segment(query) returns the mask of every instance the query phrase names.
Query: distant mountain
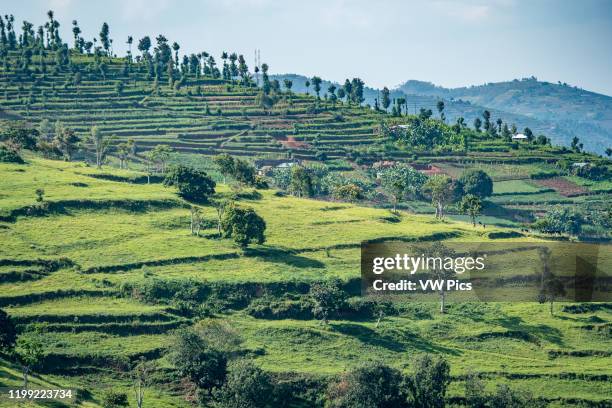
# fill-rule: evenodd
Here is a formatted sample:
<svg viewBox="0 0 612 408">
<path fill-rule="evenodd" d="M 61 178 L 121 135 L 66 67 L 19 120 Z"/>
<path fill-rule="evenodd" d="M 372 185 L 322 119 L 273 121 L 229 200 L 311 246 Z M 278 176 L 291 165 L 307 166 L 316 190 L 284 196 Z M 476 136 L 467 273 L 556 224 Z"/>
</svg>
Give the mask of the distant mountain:
<svg viewBox="0 0 612 408">
<path fill-rule="evenodd" d="M 516 124 L 519 129 L 529 127 L 537 134 L 541 133 L 551 137 L 556 144 L 569 145 L 573 136 L 578 136 L 587 150 L 602 153 L 606 147 L 612 146 L 612 97 L 587 91 L 561 83 L 557 84 L 539 81 L 533 78 L 459 88 L 445 88 L 429 82 L 410 80 L 391 90 L 391 98 L 403 97 L 407 99 L 410 113 L 417 112 L 422 107 L 430 109 L 435 113 L 437 100 L 445 100 L 445 113 L 449 121 L 455 121 L 459 116 L 464 117 L 470 125 L 476 117 L 480 117 L 485 109 L 490 111 L 494 119 L 501 118 L 506 122 Z M 295 74 L 272 75 L 271 78 L 281 80 L 286 79 L 293 80 L 293 92 L 306 92 L 305 82 L 307 77 Z M 364 91 L 365 104 L 373 105 L 381 90 L 366 87 Z M 331 82 L 323 80 L 321 95 L 325 94 Z"/>
<path fill-rule="evenodd" d="M 606 147 L 612 146 L 612 97 L 588 91 L 562 83 L 541 82 L 532 77 L 518 80 L 451 89 L 437 86 L 431 83 L 411 80 L 401 85 L 397 88 L 407 94 L 421 95 L 446 99 L 468 101 L 473 104 L 497 109 L 501 111 L 529 117 L 549 125 L 552 132 L 560 137 L 567 145 L 573 136 L 578 136 L 587 148 L 601 153 Z"/>
</svg>

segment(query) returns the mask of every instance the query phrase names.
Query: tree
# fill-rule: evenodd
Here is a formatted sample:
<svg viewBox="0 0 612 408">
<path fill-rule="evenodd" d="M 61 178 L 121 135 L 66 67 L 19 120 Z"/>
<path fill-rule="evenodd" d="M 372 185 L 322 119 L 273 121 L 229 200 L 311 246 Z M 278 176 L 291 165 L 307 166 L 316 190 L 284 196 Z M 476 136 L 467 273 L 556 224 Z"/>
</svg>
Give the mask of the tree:
<svg viewBox="0 0 612 408">
<path fill-rule="evenodd" d="M 142 408 L 144 400 L 145 392 L 146 388 L 150 385 L 151 380 L 151 376 L 154 370 L 154 363 L 146 361 L 142 356 L 134 367 L 132 371 L 132 387 L 134 392 L 137 408 Z"/>
<path fill-rule="evenodd" d="M 169 360 L 176 368 L 179 375 L 187 378 L 195 384 L 201 389 L 210 392 L 215 387 L 221 386 L 225 379 L 227 360 L 223 353 L 210 347 L 203 338 L 196 333 L 190 328 L 178 329 L 174 334 L 170 348 Z"/>
<path fill-rule="evenodd" d="M 410 402 L 415 406 L 421 408 L 443 408 L 445 405 L 445 397 L 447 388 L 451 381 L 450 372 L 450 365 L 446 360 L 440 357 L 436 357 L 426 354 L 417 357 L 414 362 L 414 371 L 407 380 L 408 389 L 410 393 L 409 398 Z"/>
<path fill-rule="evenodd" d="M 172 186 L 176 187 L 180 196 L 188 200 L 199 202 L 207 202 L 209 197 L 215 192 L 216 183 L 212 179 L 206 172 L 182 165 L 178 165 L 169 171 L 164 180 L 164 186 Z"/>
<path fill-rule="evenodd" d="M 474 128 L 477 132 L 481 132 L 481 129 L 482 123 L 481 119 L 477 118 L 475 118 L 473 124 Z"/>
<path fill-rule="evenodd" d="M 293 83 L 292 81 L 288 79 L 284 79 L 284 81 L 283 82 L 287 93 L 290 94 Z"/>
<path fill-rule="evenodd" d="M 526 127 L 523 132 L 527 138 L 528 141 L 531 142 L 533 141 L 534 137 L 534 135 L 532 131 L 529 127 Z"/>
<path fill-rule="evenodd" d="M 305 84 L 306 92 L 307 96 L 309 94 L 310 80 L 306 79 Z"/>
<path fill-rule="evenodd" d="M 420 108 L 419 114 L 418 117 L 421 121 L 426 121 L 426 120 L 431 118 L 432 114 L 432 113 L 431 109 Z"/>
<path fill-rule="evenodd" d="M 252 186 L 255 184 L 255 180 L 256 170 L 252 164 L 244 160 L 238 159 L 234 159 L 234 162 L 232 175 L 236 181 L 242 184 Z"/>
<path fill-rule="evenodd" d="M 406 408 L 411 407 L 406 400 L 406 396 L 402 387 L 403 377 L 399 371 L 380 362 L 367 362 L 346 373 L 337 381 L 330 384 L 327 389 L 326 396 L 326 407 L 333 408 Z"/>
<path fill-rule="evenodd" d="M 275 393 L 274 383 L 269 375 L 250 361 L 244 359 L 240 359 L 232 362 L 228 365 L 227 378 L 222 387 L 214 392 L 215 400 L 214 406 L 220 408 L 273 408 L 279 406 Z"/>
<path fill-rule="evenodd" d="M 339 185 L 334 188 L 332 193 L 335 199 L 344 200 L 351 202 L 353 202 L 364 198 L 363 190 L 357 185 L 353 183 L 347 183 L 349 184 Z"/>
<path fill-rule="evenodd" d="M 4 310 L 0 309 L 0 351 L 5 352 L 12 350 L 15 345 L 16 340 L 17 336 L 16 332 L 15 327 L 10 317 Z"/>
<path fill-rule="evenodd" d="M 453 197 L 454 193 L 452 185 L 452 181 L 448 176 L 442 175 L 432 175 L 423 186 L 424 190 L 429 192 L 433 204 L 435 208 L 435 217 L 441 219 L 444 217 L 444 208 L 447 203 L 450 202 Z"/>
<path fill-rule="evenodd" d="M 547 212 L 545 216 L 539 219 L 533 224 L 533 228 L 546 233 L 553 233 L 558 234 L 565 233 L 569 235 L 580 235 L 584 221 L 582 214 L 573 208 L 568 208 L 560 206 L 556 206 Z"/>
<path fill-rule="evenodd" d="M 577 151 L 575 152 L 580 152 L 580 147 L 579 138 L 576 136 L 574 136 L 572 140 L 571 145 L 572 150 Z"/>
<path fill-rule="evenodd" d="M 39 135 L 38 130 L 28 127 L 25 123 L 19 122 L 10 123 L 7 127 L 0 130 L 0 141 L 3 141 L 8 146 L 18 153 L 21 149 L 34 150 L 36 146 L 36 142 Z"/>
<path fill-rule="evenodd" d="M 320 93 L 322 80 L 320 77 L 316 76 L 314 76 L 311 81 L 313 86 L 313 88 L 317 96 L 317 99 L 320 99 Z"/>
<path fill-rule="evenodd" d="M 302 197 L 303 196 L 308 197 L 312 196 L 314 192 L 313 187 L 313 182 L 312 177 L 307 168 L 300 166 L 293 166 L 291 169 L 291 181 L 289 186 L 289 190 L 298 197 Z"/>
<path fill-rule="evenodd" d="M 70 161 L 74 155 L 81 147 L 81 138 L 77 136 L 72 129 L 65 127 L 60 125 L 59 128 L 56 123 L 54 140 L 53 141 L 57 147 L 62 153 L 66 160 Z"/>
<path fill-rule="evenodd" d="M 146 154 L 147 160 L 149 165 L 153 163 L 156 165 L 156 171 L 160 172 L 160 170 L 163 175 L 166 171 L 167 163 L 170 159 L 174 151 L 169 145 L 157 145 Z"/>
<path fill-rule="evenodd" d="M 131 47 L 133 43 L 133 37 L 128 35 L 126 43 L 128 46 L 128 53 L 127 51 L 129 61 L 131 62 L 132 60 L 132 56 Z"/>
<path fill-rule="evenodd" d="M 488 110 L 484 110 L 482 115 L 484 120 L 483 126 L 485 131 L 485 132 L 489 132 L 491 127 L 491 120 L 490 122 L 491 115 L 489 111 Z"/>
<path fill-rule="evenodd" d="M 72 21 L 73 26 L 72 30 L 74 38 L 74 49 L 82 52 L 82 50 L 80 46 L 79 35 L 81 34 L 81 30 L 78 25 L 78 22 L 75 20 Z"/>
<path fill-rule="evenodd" d="M 608 158 L 612 157 L 612 148 L 608 147 L 607 149 L 606 147 L 605 153 L 608 157 Z"/>
<path fill-rule="evenodd" d="M 397 203 L 406 197 L 417 198 L 420 194 L 421 190 L 427 179 L 425 175 L 419 172 L 412 167 L 404 164 L 399 164 L 382 170 L 379 174 L 382 186 L 393 198 L 393 211 L 396 211 Z"/>
<path fill-rule="evenodd" d="M 332 103 L 334 106 L 337 98 L 336 93 L 335 93 L 337 88 L 336 85 L 332 84 L 330 84 L 328 88 L 329 97 L 332 102 Z"/>
<path fill-rule="evenodd" d="M 138 46 L 138 50 L 142 52 L 143 59 L 147 60 L 149 55 L 149 50 L 151 46 L 151 40 L 149 36 L 145 36 L 139 40 Z"/>
<path fill-rule="evenodd" d="M 386 87 L 384 87 L 382 91 L 382 106 L 385 111 L 387 111 L 391 103 L 390 96 L 390 92 L 388 88 Z"/>
<path fill-rule="evenodd" d="M 227 153 L 223 153 L 213 157 L 213 163 L 219 168 L 219 172 L 223 175 L 224 179 L 224 183 L 226 183 L 226 177 L 232 175 L 234 171 L 234 158 Z"/>
<path fill-rule="evenodd" d="M 21 334 L 17 339 L 15 350 L 15 352 L 18 362 L 21 364 L 24 383 L 23 389 L 28 389 L 29 379 L 29 375 L 32 369 L 36 367 L 40 362 L 43 356 L 43 345 L 39 338 L 41 334 L 37 331 Z"/>
<path fill-rule="evenodd" d="M 479 197 L 472 194 L 466 194 L 462 199 L 459 206 L 460 211 L 470 216 L 474 227 L 476 226 L 476 218 L 480 213 L 482 209 L 482 202 Z"/>
<path fill-rule="evenodd" d="M 128 161 L 130 157 L 133 153 L 135 144 L 134 140 L 130 138 L 127 142 L 117 145 L 117 153 L 120 160 L 120 168 L 128 168 Z"/>
<path fill-rule="evenodd" d="M 101 168 L 103 162 L 106 157 L 109 148 L 115 137 L 108 137 L 103 134 L 97 126 L 92 126 L 90 133 L 89 142 L 93 144 L 95 152 L 96 158 L 96 164 L 97 168 Z"/>
<path fill-rule="evenodd" d="M 464 194 L 471 194 L 483 199 L 492 195 L 493 191 L 493 182 L 490 176 L 485 172 L 481 170 L 469 170 L 464 172 L 459 179 L 459 183 L 461 186 Z"/>
<path fill-rule="evenodd" d="M 468 371 L 464 384 L 465 392 L 466 405 L 470 408 L 486 408 L 488 407 L 487 403 L 489 399 L 489 397 L 486 392 L 485 385 L 484 381 L 481 380 L 478 374 L 471 371 Z"/>
<path fill-rule="evenodd" d="M 326 281 L 312 284 L 310 290 L 309 294 L 313 304 L 313 314 L 323 322 L 327 324 L 330 317 L 344 306 L 346 299 L 346 293 L 342 290 L 340 281 L 336 279 Z"/>
<path fill-rule="evenodd" d="M 195 206 L 190 206 L 190 231 L 192 235 L 198 236 L 203 223 L 202 214 L 201 209 Z"/>
<path fill-rule="evenodd" d="M 175 53 L 175 60 L 174 62 L 177 69 L 178 69 L 179 65 L 179 60 L 178 51 L 180 50 L 180 46 L 177 42 L 173 42 L 172 47 Z"/>
<path fill-rule="evenodd" d="M 553 305 L 555 300 L 560 297 L 565 296 L 566 292 L 564 283 L 560 278 L 555 275 L 551 269 L 551 252 L 548 248 L 544 247 L 539 250 L 540 263 L 542 267 L 540 292 L 537 300 L 541 303 L 550 302 L 550 314 L 553 315 L 554 309 Z"/>
<path fill-rule="evenodd" d="M 110 50 L 110 46 L 109 27 L 108 25 L 105 21 L 102 25 L 101 30 L 99 34 L 99 36 L 101 44 L 107 55 L 110 55 L 109 48 Z"/>
<path fill-rule="evenodd" d="M 228 238 L 233 238 L 234 242 L 243 248 L 247 247 L 249 243 L 254 242 L 262 245 L 265 241 L 265 237 L 266 223 L 252 208 L 241 208 L 232 203 L 225 207 L 221 221 L 222 236 Z"/>
<path fill-rule="evenodd" d="M 445 105 L 443 101 L 441 100 L 439 100 L 436 106 L 440 116 L 441 121 L 445 121 L 445 116 L 444 111 Z"/>
</svg>

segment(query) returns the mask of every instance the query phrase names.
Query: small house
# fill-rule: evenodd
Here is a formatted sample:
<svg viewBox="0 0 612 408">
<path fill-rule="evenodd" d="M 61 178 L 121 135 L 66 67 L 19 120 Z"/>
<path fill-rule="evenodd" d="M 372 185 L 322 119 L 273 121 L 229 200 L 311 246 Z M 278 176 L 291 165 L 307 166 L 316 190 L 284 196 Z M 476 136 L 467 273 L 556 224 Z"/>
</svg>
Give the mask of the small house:
<svg viewBox="0 0 612 408">
<path fill-rule="evenodd" d="M 525 141 L 529 138 L 527 136 L 521 133 L 515 135 L 513 135 L 512 138 L 513 141 Z"/>
</svg>

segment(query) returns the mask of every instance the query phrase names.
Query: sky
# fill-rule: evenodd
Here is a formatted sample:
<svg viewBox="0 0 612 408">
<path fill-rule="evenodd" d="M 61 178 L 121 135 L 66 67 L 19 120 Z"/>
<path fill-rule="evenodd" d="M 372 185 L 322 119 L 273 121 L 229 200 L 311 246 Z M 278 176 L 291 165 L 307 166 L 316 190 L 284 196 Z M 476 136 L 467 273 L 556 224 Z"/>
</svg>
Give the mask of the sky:
<svg viewBox="0 0 612 408">
<path fill-rule="evenodd" d="M 115 52 L 121 55 L 125 52 L 128 34 L 138 39 L 146 35 L 153 37 L 160 33 L 181 45 L 180 53 L 207 51 L 218 57 L 223 50 L 244 54 L 248 64 L 253 65 L 254 49 L 260 49 L 262 62 L 267 62 L 272 73 L 295 73 L 337 81 L 359 76 L 371 87 L 394 87 L 409 79 L 425 80 L 446 87 L 468 86 L 534 76 L 541 80 L 553 82 L 559 81 L 612 96 L 612 0 L 431 0 L 427 1 L 385 0 L 108 0 L 101 1 L 69 0 L 3 0 L 0 12 L 14 14 L 20 30 L 24 18 L 37 26 L 45 23 L 47 10 L 52 9 L 60 22 L 64 40 L 72 39 L 71 22 L 76 19 L 88 40 L 97 35 L 103 22 L 109 23 Z"/>
</svg>

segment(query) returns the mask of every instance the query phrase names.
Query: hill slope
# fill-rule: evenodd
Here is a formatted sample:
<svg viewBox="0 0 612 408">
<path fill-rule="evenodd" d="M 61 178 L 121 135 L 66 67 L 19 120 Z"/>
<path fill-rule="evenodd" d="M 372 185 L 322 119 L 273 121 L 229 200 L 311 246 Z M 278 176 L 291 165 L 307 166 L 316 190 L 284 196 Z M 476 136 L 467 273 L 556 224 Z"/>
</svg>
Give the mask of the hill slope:
<svg viewBox="0 0 612 408">
<path fill-rule="evenodd" d="M 612 146 L 612 97 L 588 91 L 560 83 L 541 82 L 534 78 L 524 78 L 526 79 L 450 89 L 436 86 L 430 83 L 419 81 L 407 81 L 396 89 L 406 94 L 467 101 L 475 105 L 499 110 L 501 116 L 508 113 L 530 118 L 541 122 L 540 126 L 533 125 L 534 128 L 548 127 L 550 128 L 541 130 L 560 137 L 557 141 L 568 145 L 573 136 L 578 136 L 590 150 L 602 153 L 605 148 Z"/>
<path fill-rule="evenodd" d="M 334 276 L 351 283 L 358 281 L 360 241 L 377 238 L 413 240 L 444 239 L 452 241 L 484 240 L 503 229 L 489 228 L 485 232 L 466 223 L 434 220 L 431 216 L 402 214 L 392 223 L 388 211 L 345 204 L 276 196 L 270 191 L 260 191 L 261 197 L 238 198 L 239 205 L 253 207 L 267 222 L 267 243 L 241 252 L 228 240 L 216 238 L 214 207 L 202 206 L 206 226 L 199 238 L 189 234 L 189 208 L 173 191 L 158 184 L 130 184 L 142 173 L 106 168 L 98 170 L 76 163 L 68 163 L 27 156 L 25 165 L 0 164 L 1 207 L 0 250 L 0 304 L 12 315 L 21 331 L 32 322 L 43 323 L 45 357 L 39 371 L 45 374 L 34 382 L 44 385 L 48 381 L 81 390 L 86 406 L 97 406 L 106 387 L 129 392 L 130 384 L 119 367 L 144 355 L 163 368 L 154 390 L 147 396 L 147 407 L 186 406 L 166 355 L 172 329 L 198 320 L 180 307 L 166 282 L 187 282 L 191 288 L 203 285 L 196 303 L 204 305 L 213 316 L 237 329 L 243 339 L 243 352 L 254 357 L 259 365 L 286 378 L 303 374 L 323 387 L 328 377 L 360 362 L 365 354 L 405 370 L 415 353 L 434 352 L 450 360 L 454 380 L 449 397 L 461 398 L 463 377 L 469 369 L 477 369 L 493 382 L 508 382 L 560 406 L 609 400 L 608 381 L 612 373 L 604 358 L 607 341 L 605 330 L 612 317 L 605 307 L 578 315 L 568 311 L 551 318 L 544 304 L 455 304 L 451 295 L 448 315 L 439 315 L 432 304 L 414 304 L 397 316 L 388 316 L 380 326 L 368 318 L 333 320 L 327 327 L 311 317 L 291 318 L 268 317 L 259 313 L 279 301 L 296 308 L 311 282 Z M 29 214 L 19 210 L 34 203 L 34 189 L 44 186 L 47 211 Z M 0 359 L 1 385 L 19 385 L 17 368 Z M 56 267 L 35 272 L 42 260 L 61 261 Z M 218 187 L 218 197 L 227 197 L 232 193 L 224 186 Z"/>
</svg>

